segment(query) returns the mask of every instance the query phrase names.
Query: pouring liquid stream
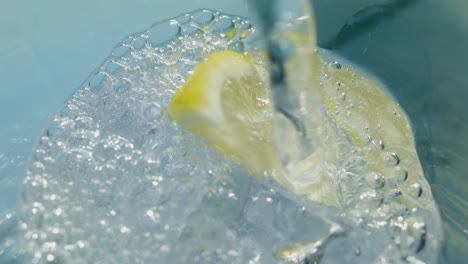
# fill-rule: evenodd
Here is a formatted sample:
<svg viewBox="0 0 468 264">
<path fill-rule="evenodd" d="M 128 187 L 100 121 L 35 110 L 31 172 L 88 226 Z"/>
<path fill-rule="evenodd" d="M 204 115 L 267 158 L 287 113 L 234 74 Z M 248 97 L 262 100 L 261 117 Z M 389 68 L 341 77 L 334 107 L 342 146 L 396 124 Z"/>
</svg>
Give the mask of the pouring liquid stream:
<svg viewBox="0 0 468 264">
<path fill-rule="evenodd" d="M 255 5 L 258 15 L 268 59 L 270 76 L 270 87 L 275 111 L 273 120 L 275 134 L 274 144 L 281 163 L 286 174 L 295 174 L 302 173 L 296 167 L 300 162 L 304 163 L 317 149 L 313 141 L 318 139 L 313 137 L 314 132 L 320 125 L 312 120 L 322 115 L 319 109 L 320 94 L 316 92 L 320 85 L 314 74 L 308 75 L 303 73 L 313 73 L 318 69 L 313 69 L 316 42 L 314 18 L 309 1 L 295 1 L 303 5 L 305 12 L 302 16 L 296 19 L 296 23 L 288 23 L 289 27 L 281 28 L 281 19 L 274 8 L 277 4 L 277 0 L 256 0 Z M 279 249 L 276 253 L 276 258 L 296 262 L 319 262 L 325 246 L 330 240 L 342 235 L 346 232 L 343 227 L 320 212 L 315 212 L 321 215 L 322 219 L 329 224 L 328 234 L 318 240 L 289 246 Z M 291 61 L 298 63 L 302 69 L 299 73 L 287 68 L 286 64 Z M 306 38 L 294 38 L 295 33 Z"/>
<path fill-rule="evenodd" d="M 411 225 L 417 220 L 419 228 L 415 228 L 411 236 L 416 242 L 407 243 L 408 253 L 401 251 L 402 259 L 413 258 L 412 254 L 419 253 L 426 247 L 436 249 L 440 242 L 439 217 L 431 196 L 430 188 L 424 178 L 414 146 L 414 141 L 409 124 L 402 109 L 385 94 L 377 82 L 361 77 L 352 69 L 342 66 L 337 62 L 330 63 L 328 68 L 315 49 L 316 45 L 315 20 L 310 1 L 295 1 L 291 2 L 302 6 L 303 13 L 290 15 L 296 17 L 293 24 L 288 21 L 288 14 L 280 16 L 275 9 L 281 1 L 256 0 L 255 4 L 263 34 L 270 67 L 270 85 L 275 111 L 273 120 L 275 133 L 274 144 L 285 174 L 292 184 L 295 193 L 304 194 L 312 200 L 338 207 L 351 214 L 364 215 L 376 209 L 385 211 L 387 224 L 393 225 L 393 221 Z M 276 254 L 278 258 L 297 261 L 314 260 L 321 254 L 321 249 L 331 239 L 345 234 L 345 229 L 322 214 L 323 219 L 330 224 L 329 235 L 316 242 L 306 243 L 280 249 Z M 357 160 L 364 158 L 365 164 L 358 173 L 353 172 L 353 166 L 346 168 L 349 164 L 339 161 L 330 167 L 339 171 L 330 173 L 328 165 L 324 165 L 330 157 L 340 160 L 347 155 L 353 156 Z M 418 215 L 417 210 L 427 210 L 432 218 L 425 223 Z M 340 144 L 349 146 L 348 154 L 343 154 Z M 303 179 L 309 179 L 310 187 L 304 188 Z M 426 224 L 431 225 L 433 229 L 429 235 L 426 229 Z M 376 194 L 381 192 L 385 198 L 380 199 Z M 401 155 L 406 156 L 404 162 L 400 159 Z M 340 176 L 339 170 L 345 171 L 344 175 Z M 412 213 L 398 212 L 400 207 L 404 211 Z M 368 192 L 367 183 L 373 190 Z M 371 217 L 376 219 L 380 217 L 375 214 Z M 431 236 L 431 242 L 424 240 Z M 406 218 L 396 218 L 402 214 Z M 394 243 L 402 243 L 396 238 Z M 324 169 L 314 168 L 322 165 Z M 372 111 L 378 112 L 373 117 Z M 387 220 L 392 218 L 404 220 Z M 322 50 L 321 55 L 327 55 Z M 403 145 L 407 147 L 395 148 Z"/>
<path fill-rule="evenodd" d="M 261 0 L 254 1 L 266 48 L 270 74 L 270 84 L 275 112 L 274 122 L 275 138 L 274 143 L 284 169 L 286 173 L 291 172 L 297 163 L 307 158 L 315 149 L 311 136 L 316 126 L 310 122 L 311 118 L 307 118 L 310 113 L 314 111 L 305 100 L 316 101 L 320 99 L 310 100 L 309 90 L 299 85 L 301 81 L 305 84 L 318 86 L 319 84 L 308 78 L 302 79 L 309 76 L 295 76 L 286 68 L 286 64 L 292 60 L 300 61 L 303 67 L 311 71 L 310 64 L 300 56 L 311 57 L 309 53 L 316 44 L 315 37 L 315 31 L 314 19 L 310 5 L 307 1 L 294 1 L 304 5 L 305 13 L 297 20 L 299 23 L 286 28 L 282 28 L 280 15 L 276 11 L 277 1 Z M 305 45 L 301 46 L 291 42 L 290 35 L 294 32 L 305 35 L 307 39 Z M 291 140 L 296 144 L 291 145 Z"/>
</svg>

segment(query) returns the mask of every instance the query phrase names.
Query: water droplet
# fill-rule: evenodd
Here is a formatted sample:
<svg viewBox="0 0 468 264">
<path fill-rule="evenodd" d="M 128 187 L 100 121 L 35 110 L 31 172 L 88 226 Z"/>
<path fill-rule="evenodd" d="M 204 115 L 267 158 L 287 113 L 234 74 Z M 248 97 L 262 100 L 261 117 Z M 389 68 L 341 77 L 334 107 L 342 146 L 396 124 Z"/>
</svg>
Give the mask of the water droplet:
<svg viewBox="0 0 468 264">
<path fill-rule="evenodd" d="M 330 64 L 332 68 L 337 69 L 338 69 L 338 70 L 342 68 L 342 67 L 340 63 L 336 61 L 335 61 Z"/>
</svg>

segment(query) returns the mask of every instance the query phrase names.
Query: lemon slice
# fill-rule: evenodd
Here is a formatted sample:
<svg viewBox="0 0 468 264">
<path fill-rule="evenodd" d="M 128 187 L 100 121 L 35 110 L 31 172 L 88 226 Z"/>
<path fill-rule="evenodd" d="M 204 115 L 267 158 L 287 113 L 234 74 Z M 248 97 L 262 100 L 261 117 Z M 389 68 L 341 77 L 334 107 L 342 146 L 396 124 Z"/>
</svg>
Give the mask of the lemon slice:
<svg viewBox="0 0 468 264">
<path fill-rule="evenodd" d="M 327 156 L 323 154 L 323 148 L 318 149 L 307 158 L 296 164 L 293 171 L 285 173 L 279 160 L 273 139 L 273 118 L 274 114 L 268 82 L 268 73 L 261 64 L 248 55 L 229 51 L 212 53 L 206 60 L 195 67 L 193 74 L 175 95 L 169 107 L 169 114 L 171 118 L 188 130 L 197 135 L 207 139 L 209 143 L 226 157 L 236 160 L 248 170 L 252 175 L 262 178 L 267 175 L 271 176 L 288 189 L 297 194 L 306 195 L 309 199 L 331 205 L 338 205 L 335 191 L 322 166 Z M 288 134 L 296 134 L 295 128 L 291 127 Z M 284 142 L 291 144 L 290 138 L 285 138 Z"/>
<path fill-rule="evenodd" d="M 279 168 L 279 164 L 272 142 L 272 117 L 273 109 L 271 104 L 266 70 L 249 55 L 237 53 L 232 51 L 224 51 L 211 54 L 206 60 L 195 67 L 194 72 L 187 82 L 179 89 L 169 107 L 169 113 L 170 117 L 185 128 L 197 135 L 206 138 L 212 146 L 226 156 L 239 162 L 253 175 L 261 178 Z"/>
<path fill-rule="evenodd" d="M 311 67 L 318 69 L 311 79 L 321 83 L 321 87 L 308 88 L 323 101 L 327 118 L 322 114 L 308 115 L 308 119 L 315 119 L 316 127 L 313 140 L 317 141 L 317 148 L 305 159 L 297 163 L 294 169 L 285 173 L 279 160 L 273 139 L 273 120 L 274 112 L 269 91 L 267 73 L 262 64 L 249 55 L 228 51 L 212 53 L 206 60 L 195 67 L 193 74 L 175 95 L 169 107 L 169 113 L 171 118 L 188 130 L 199 136 L 207 139 L 209 143 L 223 155 L 239 162 L 253 175 L 262 178 L 266 175 L 270 175 L 291 191 L 325 204 L 350 208 L 360 202 L 360 192 L 366 191 L 362 182 L 342 182 L 334 173 L 329 171 L 330 166 L 338 166 L 334 162 L 339 159 L 337 149 L 339 137 L 335 129 L 339 129 L 366 161 L 366 171 L 379 182 L 380 175 L 388 183 L 381 191 L 388 195 L 394 192 L 399 195 L 399 200 L 409 209 L 420 206 L 431 198 L 430 189 L 425 179 L 418 159 L 410 126 L 405 114 L 382 89 L 377 83 L 361 76 L 355 71 L 344 66 L 337 69 L 316 54 L 308 58 Z M 293 70 L 295 61 L 286 66 Z M 423 195 L 426 199 L 419 199 Z"/>
</svg>

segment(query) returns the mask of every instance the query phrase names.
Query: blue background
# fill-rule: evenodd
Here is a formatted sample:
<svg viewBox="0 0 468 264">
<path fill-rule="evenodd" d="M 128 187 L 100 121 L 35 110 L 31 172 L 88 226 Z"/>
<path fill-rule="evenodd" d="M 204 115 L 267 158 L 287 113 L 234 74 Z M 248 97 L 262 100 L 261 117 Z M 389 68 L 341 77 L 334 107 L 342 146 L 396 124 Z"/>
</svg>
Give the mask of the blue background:
<svg viewBox="0 0 468 264">
<path fill-rule="evenodd" d="M 418 141 L 418 150 L 435 197 L 441 208 L 448 243 L 444 251 L 449 263 L 458 263 L 468 258 L 465 248 L 468 240 L 468 203 L 465 197 L 468 193 L 467 175 L 468 169 L 468 78 L 467 74 L 468 48 L 468 2 L 464 0 L 393 0 L 315 0 L 319 45 L 328 48 L 371 70 L 387 83 L 412 120 Z M 57 109 L 108 56 L 115 45 L 126 36 L 146 29 L 154 22 L 200 8 L 208 8 L 243 16 L 252 16 L 252 11 L 245 0 L 94 0 L 0 0 L 0 219 L 15 208 L 19 186 L 29 154 L 38 135 Z M 348 40 L 340 32 L 354 14 L 373 4 L 385 4 L 392 7 L 391 12 L 377 15 L 378 19 L 359 25 L 348 30 L 354 37 Z"/>
</svg>

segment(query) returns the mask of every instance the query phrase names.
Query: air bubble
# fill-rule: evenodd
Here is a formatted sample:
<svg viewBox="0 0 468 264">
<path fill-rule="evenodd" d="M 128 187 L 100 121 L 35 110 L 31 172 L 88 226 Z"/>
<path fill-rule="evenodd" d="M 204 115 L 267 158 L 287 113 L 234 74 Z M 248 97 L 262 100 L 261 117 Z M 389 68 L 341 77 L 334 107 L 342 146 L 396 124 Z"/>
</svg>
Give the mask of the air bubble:
<svg viewBox="0 0 468 264">
<path fill-rule="evenodd" d="M 97 93 L 103 90 L 107 89 L 112 86 L 112 83 L 108 76 L 104 73 L 100 72 L 94 75 L 89 82 L 89 87 L 92 92 Z"/>
<path fill-rule="evenodd" d="M 232 46 L 232 50 L 240 53 L 244 51 L 245 49 L 245 47 L 243 43 L 236 43 Z"/>
<path fill-rule="evenodd" d="M 252 26 L 250 22 L 248 21 L 242 21 L 238 24 L 238 28 L 242 30 L 248 30 L 252 29 Z"/>
<path fill-rule="evenodd" d="M 400 159 L 396 152 L 388 152 L 384 154 L 384 162 L 387 167 L 392 167 L 396 166 L 400 163 Z"/>
<path fill-rule="evenodd" d="M 399 166 L 398 166 L 394 168 L 393 173 L 393 178 L 396 179 L 397 183 L 401 184 L 405 182 L 408 178 L 408 171 L 404 169 Z"/>
<path fill-rule="evenodd" d="M 261 45 L 261 44 L 263 40 L 257 35 L 259 34 L 247 34 L 247 36 L 243 38 L 245 44 L 248 44 L 250 46 L 257 46 Z"/>
<path fill-rule="evenodd" d="M 187 35 L 193 35 L 203 32 L 198 26 L 192 25 L 190 26 L 184 30 L 183 31 L 184 34 Z"/>
<path fill-rule="evenodd" d="M 416 253 L 420 252 L 426 245 L 426 241 L 427 237 L 426 236 L 427 230 L 425 222 L 423 220 L 415 218 L 409 218 L 407 221 L 409 226 L 408 231 L 409 234 L 412 239 L 410 242 L 410 246 L 414 249 Z"/>
<path fill-rule="evenodd" d="M 391 197 L 397 197 L 401 195 L 402 195 L 402 194 L 401 190 L 394 188 L 396 189 L 390 189 L 388 192 L 388 196 Z"/>
<path fill-rule="evenodd" d="M 191 15 L 189 14 L 183 14 L 176 18 L 176 21 L 181 25 L 183 25 L 189 23 L 191 20 Z"/>
<path fill-rule="evenodd" d="M 122 45 L 114 49 L 112 55 L 116 58 L 120 58 L 126 55 L 127 55 L 130 50 L 130 47 L 126 45 Z"/>
<path fill-rule="evenodd" d="M 248 30 L 239 30 L 239 37 L 242 41 L 242 39 L 245 39 L 252 33 Z"/>
<path fill-rule="evenodd" d="M 154 150 L 161 142 L 162 144 L 162 139 L 160 136 L 161 132 L 157 129 L 155 128 L 150 130 L 144 140 L 144 148 L 148 150 Z"/>
<path fill-rule="evenodd" d="M 131 45 L 133 43 L 134 39 L 134 37 L 133 36 L 129 36 L 125 38 L 122 42 L 122 44 L 127 45 L 125 46 L 131 47 L 128 45 Z"/>
<path fill-rule="evenodd" d="M 144 115 L 149 118 L 158 120 L 163 114 L 163 110 L 160 105 L 156 103 L 152 103 L 144 109 Z"/>
<path fill-rule="evenodd" d="M 354 250 L 354 254 L 357 256 L 360 256 L 362 252 L 361 253 L 361 249 L 362 248 L 358 247 Z"/>
<path fill-rule="evenodd" d="M 60 112 L 60 117 L 63 117 L 61 118 L 67 117 L 70 112 L 70 108 L 67 106 L 65 106 Z"/>
<path fill-rule="evenodd" d="M 384 187 L 385 185 L 385 176 L 377 172 L 371 172 L 366 175 L 366 181 L 369 187 L 376 189 L 380 189 Z"/>
<path fill-rule="evenodd" d="M 234 29 L 234 25 L 230 17 L 222 16 L 216 21 L 212 29 L 213 32 L 216 33 L 227 33 L 231 30 Z"/>
<path fill-rule="evenodd" d="M 126 92 L 130 90 L 132 87 L 132 83 L 128 80 L 123 80 L 118 82 L 117 82 L 114 87 L 114 89 L 117 94 L 121 94 Z"/>
<path fill-rule="evenodd" d="M 125 70 L 124 69 L 121 65 L 116 63 L 112 61 L 106 66 L 106 72 L 110 74 L 115 75 L 120 73 Z"/>
<path fill-rule="evenodd" d="M 200 12 L 196 13 L 192 16 L 192 20 L 196 23 L 200 24 L 201 25 L 206 25 L 213 21 L 214 17 L 212 12 L 208 10 L 203 10 Z"/>
<path fill-rule="evenodd" d="M 99 90 L 100 87 L 101 89 L 101 84 L 102 84 L 104 79 L 106 76 L 102 73 L 98 73 L 90 80 L 89 85 L 89 86 L 92 92 L 93 91 Z"/>
<path fill-rule="evenodd" d="M 52 254 L 48 254 L 46 258 L 48 262 L 53 262 L 55 260 L 55 256 Z"/>
<path fill-rule="evenodd" d="M 400 246 L 398 247 L 404 248 L 412 253 L 417 253 L 424 249 L 427 243 L 427 229 L 426 224 L 422 218 L 416 217 L 410 217 L 407 219 L 400 219 L 400 221 L 393 221 L 391 225 L 394 229 L 395 234 L 394 237 L 395 242 Z"/>
<path fill-rule="evenodd" d="M 167 22 L 159 23 L 150 28 L 148 35 L 149 35 L 149 40 L 152 45 L 157 46 L 161 45 L 168 42 L 176 37 L 180 32 L 180 28 L 177 24 L 176 22 L 171 20 L 172 21 Z"/>
<path fill-rule="evenodd" d="M 330 64 L 332 68 L 336 69 L 338 70 L 342 68 L 342 67 L 340 63 L 336 61 L 335 61 Z"/>
<path fill-rule="evenodd" d="M 140 50 L 144 48 L 145 47 L 148 40 L 149 39 L 145 36 L 140 36 L 136 38 L 133 45 L 134 45 L 134 49 L 136 50 Z"/>
<path fill-rule="evenodd" d="M 419 198 L 422 194 L 422 188 L 419 183 L 414 183 L 416 184 L 411 185 L 409 189 L 409 192 L 411 196 L 415 198 Z"/>
<path fill-rule="evenodd" d="M 235 27 L 237 28 L 239 36 L 240 39 L 244 39 L 248 37 L 252 32 L 252 25 L 247 21 L 241 21 L 241 22 L 236 24 Z"/>
<path fill-rule="evenodd" d="M 378 143 L 378 145 L 381 151 L 383 151 L 385 149 L 385 145 L 383 141 L 381 140 L 379 140 Z"/>
<path fill-rule="evenodd" d="M 52 138 L 55 134 L 57 131 L 57 130 L 59 123 L 56 121 L 54 121 L 50 123 L 47 129 L 46 135 L 50 138 Z"/>
<path fill-rule="evenodd" d="M 366 151 L 369 153 L 381 153 L 385 148 L 385 146 L 382 140 L 371 139 L 373 138 L 368 134 L 367 135 L 370 143 L 369 144 L 366 148 Z"/>
<path fill-rule="evenodd" d="M 360 194 L 359 198 L 366 204 L 369 206 L 374 207 L 378 207 L 383 201 L 383 197 L 381 192 L 379 191 L 374 190 L 370 190 Z"/>
</svg>

